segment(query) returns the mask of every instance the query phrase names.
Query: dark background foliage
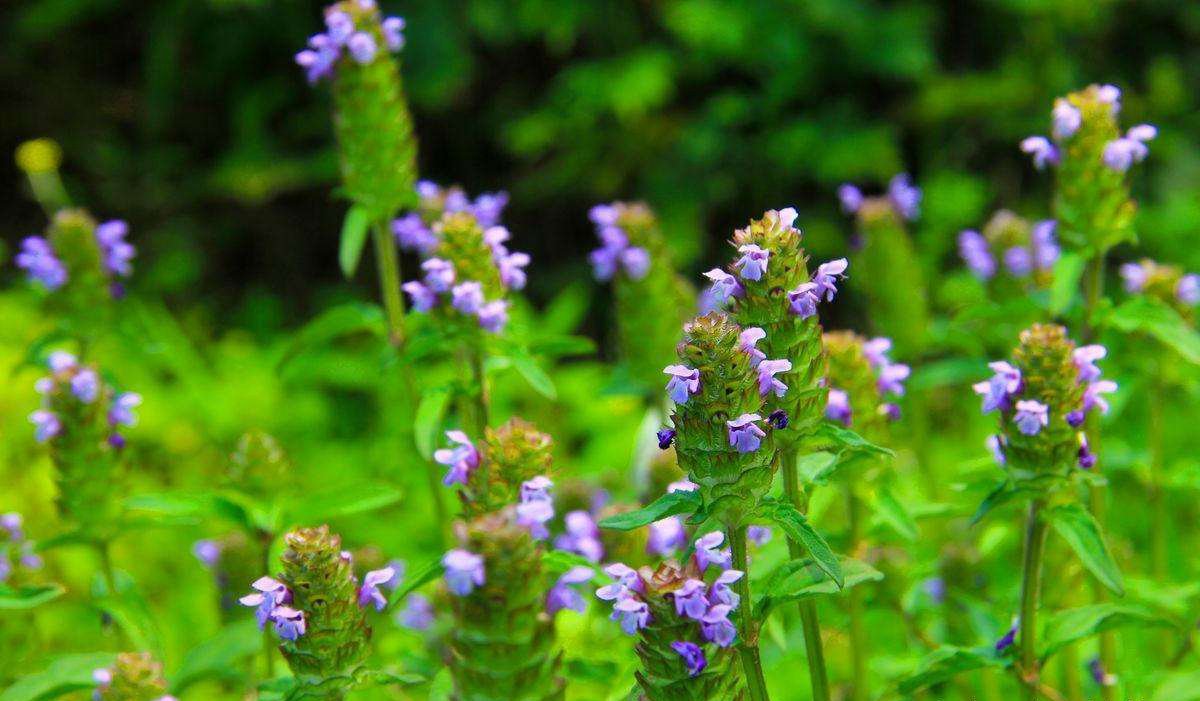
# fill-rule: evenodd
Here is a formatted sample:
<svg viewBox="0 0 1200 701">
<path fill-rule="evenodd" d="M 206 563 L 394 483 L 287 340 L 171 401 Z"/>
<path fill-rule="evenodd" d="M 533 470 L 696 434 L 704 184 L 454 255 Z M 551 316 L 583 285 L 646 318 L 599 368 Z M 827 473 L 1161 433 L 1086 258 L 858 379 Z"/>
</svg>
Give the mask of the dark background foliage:
<svg viewBox="0 0 1200 701">
<path fill-rule="evenodd" d="M 696 269 L 715 260 L 729 231 L 766 207 L 796 204 L 817 255 L 843 251 L 848 228 L 835 211 L 833 189 L 845 179 L 875 185 L 906 168 L 926 190 L 925 215 L 916 233 L 926 254 L 950 266 L 953 236 L 1001 204 L 1044 215 L 1048 180 L 1035 174 L 1015 145 L 1024 135 L 1045 130 L 1052 97 L 1097 80 L 1126 88 L 1126 124 L 1148 118 L 1163 129 L 1141 184 L 1148 193 L 1139 227 L 1147 255 L 1163 254 L 1195 269 L 1200 253 L 1180 249 L 1200 212 L 1193 189 L 1200 161 L 1194 136 L 1200 132 L 1200 4 L 1169 1 L 1010 0 L 874 2 L 869 0 L 471 0 L 382 2 L 408 19 L 404 72 L 421 142 L 422 176 L 479 190 L 509 189 L 514 199 L 505 220 L 535 260 L 530 296 L 541 301 L 586 270 L 585 255 L 594 242 L 585 209 L 599 200 L 643 197 L 658 209 L 683 259 Z M 8 153 L 24 139 L 47 135 L 65 147 L 64 176 L 75 198 L 102 216 L 129 219 L 141 256 L 135 284 L 192 313 L 188 322 L 210 332 L 237 326 L 264 335 L 302 320 L 336 296 L 348 294 L 333 262 L 344 204 L 329 194 L 337 179 L 325 90 L 307 87 L 291 56 L 320 24 L 321 2 L 250 0 L 13 0 L 0 9 L 0 88 L 5 98 L 0 143 Z M 42 213 L 18 187 L 21 177 L 7 156 L 1 165 L 3 238 L 10 246 L 45 223 Z M 370 275 L 363 273 L 356 291 L 369 296 Z"/>
</svg>

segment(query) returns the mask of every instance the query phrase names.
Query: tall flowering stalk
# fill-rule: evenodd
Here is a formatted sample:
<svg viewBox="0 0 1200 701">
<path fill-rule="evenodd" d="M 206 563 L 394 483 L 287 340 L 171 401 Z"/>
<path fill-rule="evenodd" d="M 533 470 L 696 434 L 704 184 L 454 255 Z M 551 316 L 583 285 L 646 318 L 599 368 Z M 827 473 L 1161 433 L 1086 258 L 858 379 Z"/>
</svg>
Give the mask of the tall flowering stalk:
<svg viewBox="0 0 1200 701">
<path fill-rule="evenodd" d="M 326 31 L 310 37 L 307 48 L 296 54 L 296 61 L 312 84 L 325 80 L 331 81 L 334 103 L 334 123 L 341 159 L 342 187 L 372 225 L 381 286 L 393 342 L 399 345 L 404 341 L 404 313 L 398 257 L 389 233 L 391 218 L 400 208 L 415 206 L 416 154 L 417 146 L 403 90 L 399 69 L 391 55 L 404 47 L 404 20 L 398 17 L 383 17 L 374 0 L 343 0 L 325 9 Z"/>
<path fill-rule="evenodd" d="M 856 279 L 860 281 L 870 303 L 872 324 L 879 331 L 894 340 L 899 351 L 906 356 L 914 355 L 921 350 L 921 344 L 928 328 L 929 316 L 926 282 L 922 266 L 905 225 L 919 217 L 922 193 L 911 181 L 907 174 L 902 173 L 892 177 L 885 194 L 869 198 L 855 185 L 844 184 L 837 191 L 843 210 L 855 217 L 860 250 L 855 258 Z"/>
<path fill-rule="evenodd" d="M 1082 426 L 1091 411 L 1107 412 L 1106 394 L 1116 390 L 1116 384 L 1102 378 L 1096 362 L 1106 355 L 1104 347 L 1095 345 L 1076 347 L 1062 326 L 1037 324 L 1022 333 L 1011 362 L 992 362 L 993 377 L 974 386 L 982 398 L 984 412 L 999 412 L 1000 432 L 987 441 L 996 460 L 1008 471 L 1011 480 L 1033 493 L 1026 519 L 1020 612 L 1016 636 L 1019 652 L 1019 672 L 1026 698 L 1036 699 L 1040 673 L 1036 638 L 1040 600 L 1042 563 L 1048 526 L 1056 511 L 1050 508 L 1052 499 L 1063 499 L 1060 487 L 1075 468 L 1092 469 L 1097 461 Z"/>
<path fill-rule="evenodd" d="M 972 229 L 961 232 L 958 239 L 959 255 L 970 270 L 978 279 L 988 281 L 1006 278 L 1018 281 L 1028 281 L 1038 288 L 1048 287 L 1052 279 L 1052 270 L 1061 253 L 1057 238 L 1057 222 L 1053 220 L 1030 221 L 1008 210 L 999 210 L 988 220 L 981 232 Z"/>
<path fill-rule="evenodd" d="M 705 274 L 714 283 L 708 294 L 715 302 L 727 302 L 732 316 L 743 329 L 743 342 L 752 352 L 752 361 L 759 369 L 776 370 L 772 378 L 788 388 L 785 393 L 769 392 L 766 397 L 765 416 L 787 417 L 775 433 L 786 496 L 802 512 L 806 509 L 796 465 L 800 441 L 814 431 L 824 415 L 826 359 L 822 348 L 818 306 L 835 298 L 838 278 L 843 277 L 847 266 L 845 258 L 821 264 L 810 276 L 801 231 L 795 227 L 796 209 L 787 208 L 770 211 L 735 232 L 731 243 L 740 256 L 724 270 L 715 269 Z M 815 699 L 828 698 L 828 684 L 814 601 L 801 599 L 799 605 L 805 635 L 812 686 Z M 804 557 L 804 546 L 789 537 L 789 550 L 793 559 Z"/>
<path fill-rule="evenodd" d="M 695 305 L 695 295 L 689 284 L 675 270 L 670 253 L 653 212 L 643 203 L 614 202 L 594 206 L 588 213 L 602 246 L 589 255 L 595 277 L 601 281 L 612 281 L 616 307 L 614 312 L 619 355 L 634 383 L 648 396 L 656 396 L 661 367 L 671 358 L 679 328 L 690 315 Z"/>
<path fill-rule="evenodd" d="M 100 668 L 93 671 L 92 678 L 95 685 L 92 695 L 93 701 L 176 701 L 174 697 L 166 693 L 167 685 L 163 677 L 162 665 L 148 653 L 119 653 L 113 666 Z"/>
</svg>

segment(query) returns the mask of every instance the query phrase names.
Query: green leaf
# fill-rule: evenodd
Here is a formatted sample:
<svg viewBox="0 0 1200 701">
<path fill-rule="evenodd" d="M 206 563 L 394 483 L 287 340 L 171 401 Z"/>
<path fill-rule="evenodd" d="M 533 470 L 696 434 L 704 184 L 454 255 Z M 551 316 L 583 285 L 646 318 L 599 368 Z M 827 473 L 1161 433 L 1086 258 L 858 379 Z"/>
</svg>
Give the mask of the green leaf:
<svg viewBox="0 0 1200 701">
<path fill-rule="evenodd" d="M 589 560 L 575 553 L 555 549 L 543 550 L 541 559 L 544 569 L 551 575 L 557 577 L 573 567 L 580 566 L 589 567 L 596 571 L 596 563 Z"/>
<path fill-rule="evenodd" d="M 331 489 L 300 498 L 294 503 L 287 506 L 288 519 L 296 523 L 316 523 L 336 518 L 365 513 L 384 508 L 395 504 L 401 500 L 402 492 L 396 487 L 384 483 L 371 482 L 352 484 Z"/>
<path fill-rule="evenodd" d="M 344 220 L 342 228 L 339 249 L 339 264 L 346 279 L 352 277 L 358 265 L 370 228 L 370 216 L 367 210 L 356 205 L 350 208 Z"/>
<path fill-rule="evenodd" d="M 198 644 L 186 653 L 177 671 L 172 676 L 171 693 L 179 694 L 194 683 L 210 678 L 232 679 L 240 677 L 244 671 L 239 661 L 259 652 L 263 646 L 263 637 L 254 620 L 250 618 L 227 626 L 213 637 Z"/>
<path fill-rule="evenodd" d="M 420 456 L 430 460 L 439 440 L 444 417 L 453 393 L 448 386 L 429 388 L 424 392 L 418 405 L 414 421 L 414 441 Z"/>
<path fill-rule="evenodd" d="M 24 610 L 31 609 L 59 598 L 65 593 L 65 589 L 59 584 L 33 585 L 16 588 L 0 583 L 0 610 Z"/>
<path fill-rule="evenodd" d="M 702 506 L 702 499 L 698 491 L 675 491 L 663 495 L 649 505 L 636 510 L 607 517 L 598 523 L 601 528 L 624 531 L 632 530 L 674 515 L 694 513 Z"/>
<path fill-rule="evenodd" d="M 1174 672 L 1165 677 L 1158 685 L 1152 697 L 1150 697 L 1151 701 L 1200 701 L 1200 670 L 1190 671 Z"/>
<path fill-rule="evenodd" d="M 533 357 L 525 354 L 517 354 L 512 357 L 513 366 L 518 372 L 534 390 L 547 399 L 554 400 L 558 395 L 553 381 L 546 372 Z"/>
<path fill-rule="evenodd" d="M 1149 610 L 1142 607 L 1128 604 L 1103 603 L 1064 610 L 1055 613 L 1047 619 L 1040 652 L 1043 658 L 1047 657 L 1063 647 L 1087 637 L 1093 636 L 1114 628 L 1131 626 L 1150 627 L 1173 627 L 1171 621 L 1155 614 Z"/>
<path fill-rule="evenodd" d="M 901 694 L 908 695 L 927 687 L 947 681 L 962 673 L 991 667 L 1003 667 L 1007 664 L 1006 660 L 995 653 L 994 649 L 989 647 L 967 648 L 952 646 L 942 646 L 931 652 L 922 659 L 916 672 L 899 683 L 898 689 Z"/>
<path fill-rule="evenodd" d="M 810 525 L 806 518 L 790 503 L 772 499 L 765 499 L 758 512 L 776 523 L 785 531 L 788 538 L 803 545 L 813 557 L 816 566 L 832 578 L 839 588 L 844 586 L 844 579 L 838 559 L 825 539 Z"/>
<path fill-rule="evenodd" d="M 809 559 L 791 560 L 772 572 L 765 584 L 761 586 L 762 595 L 755 605 L 755 613 L 760 620 L 782 604 L 822 595 L 831 595 L 863 583 L 882 580 L 884 575 L 868 564 L 848 557 L 839 557 L 839 565 L 844 577 L 844 583 L 841 587 Z"/>
<path fill-rule="evenodd" d="M 918 535 L 918 526 L 913 518 L 887 487 L 882 487 L 876 491 L 871 504 L 877 516 L 906 540 L 915 541 Z"/>
<path fill-rule="evenodd" d="M 837 455 L 829 452 L 820 451 L 809 453 L 798 456 L 796 466 L 799 475 L 804 482 L 808 484 L 825 485 L 836 471 L 838 464 Z"/>
<path fill-rule="evenodd" d="M 395 609 L 409 594 L 442 575 L 443 567 L 440 556 L 430 561 L 420 568 L 409 573 L 404 583 L 390 594 L 387 608 L 389 612 Z"/>
<path fill-rule="evenodd" d="M 872 443 L 853 431 L 840 425 L 828 421 L 820 423 L 811 436 L 805 439 L 805 444 L 816 449 L 823 449 L 836 448 L 840 453 L 845 451 L 885 456 L 893 456 L 894 452 L 887 448 Z"/>
<path fill-rule="evenodd" d="M 1046 513 L 1046 517 L 1056 530 L 1070 545 L 1086 568 L 1107 588 L 1118 596 L 1124 596 L 1124 588 L 1121 574 L 1105 543 L 1099 526 L 1091 514 L 1079 504 L 1071 503 L 1054 507 Z"/>
<path fill-rule="evenodd" d="M 1077 253 L 1065 253 L 1059 258 L 1054 267 L 1047 308 L 1051 315 L 1059 316 L 1069 308 L 1073 300 L 1086 264 L 1085 258 Z"/>
<path fill-rule="evenodd" d="M 327 309 L 296 332 L 286 346 L 276 365 L 276 371 L 282 370 L 293 359 L 308 350 L 322 347 L 337 339 L 355 334 L 366 333 L 381 338 L 386 334 L 384 312 L 378 306 L 356 302 L 352 302 Z"/>
<path fill-rule="evenodd" d="M 530 354 L 542 355 L 552 358 L 557 358 L 575 356 L 586 356 L 594 354 L 596 350 L 595 342 L 590 338 L 584 336 L 566 335 L 557 335 L 531 339 L 529 346 Z"/>
<path fill-rule="evenodd" d="M 141 595 L 131 584 L 123 587 L 118 581 L 119 593 L 115 596 L 104 596 L 94 601 L 93 605 L 112 619 L 115 624 L 123 630 L 136 650 L 150 652 L 156 655 L 161 655 L 161 637 L 154 618 L 147 603 Z"/>
<path fill-rule="evenodd" d="M 1152 336 L 1174 350 L 1185 359 L 1195 364 L 1200 364 L 1200 335 L 1175 309 L 1160 301 L 1145 295 L 1139 295 L 1125 302 L 1113 310 L 1106 319 L 1107 324 L 1122 331 L 1129 332 L 1140 332 Z"/>
<path fill-rule="evenodd" d="M 77 691 L 94 689 L 95 685 L 92 675 L 94 669 L 111 666 L 115 663 L 116 653 L 85 653 L 65 655 L 54 658 L 45 670 L 22 677 L 0 695 L 0 701 L 47 701 Z"/>
<path fill-rule="evenodd" d="M 403 673 L 387 670 L 366 669 L 358 671 L 356 675 L 357 681 L 361 683 L 368 683 L 380 686 L 390 686 L 394 685 L 405 686 L 411 686 L 425 683 L 430 680 L 417 674 Z"/>
</svg>

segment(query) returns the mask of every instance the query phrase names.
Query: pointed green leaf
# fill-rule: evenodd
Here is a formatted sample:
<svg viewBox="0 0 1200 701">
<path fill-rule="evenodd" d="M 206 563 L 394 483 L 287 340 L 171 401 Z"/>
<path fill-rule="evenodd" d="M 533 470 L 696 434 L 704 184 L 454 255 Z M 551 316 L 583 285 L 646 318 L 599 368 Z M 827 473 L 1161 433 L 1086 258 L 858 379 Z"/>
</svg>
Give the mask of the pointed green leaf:
<svg viewBox="0 0 1200 701">
<path fill-rule="evenodd" d="M 85 653 L 65 655 L 53 658 L 45 670 L 22 677 L 0 695 L 0 701 L 47 701 L 77 691 L 91 690 L 96 686 L 91 674 L 95 669 L 112 666 L 115 662 L 116 653 Z"/>
<path fill-rule="evenodd" d="M 876 491 L 871 504 L 876 515 L 899 535 L 909 541 L 915 541 L 918 535 L 918 526 L 913 518 L 887 487 L 882 487 Z"/>
<path fill-rule="evenodd" d="M 811 436 L 804 439 L 804 444 L 814 449 L 832 449 L 836 452 L 846 451 L 885 456 L 891 456 L 895 453 L 889 449 L 870 442 L 855 432 L 836 423 L 825 421 L 818 426 Z"/>
<path fill-rule="evenodd" d="M 1150 335 L 1174 350 L 1182 357 L 1192 363 L 1200 364 L 1200 334 L 1174 309 L 1162 302 L 1146 295 L 1138 295 L 1123 303 L 1111 312 L 1107 319 L 1107 324 L 1124 332 L 1141 332 Z"/>
<path fill-rule="evenodd" d="M 837 456 L 829 452 L 819 451 L 798 456 L 796 462 L 796 468 L 801 479 L 807 484 L 825 485 L 837 470 L 838 464 Z"/>
<path fill-rule="evenodd" d="M 293 359 L 308 350 L 323 347 L 338 339 L 365 333 L 381 338 L 386 334 L 383 309 L 375 305 L 358 302 L 353 302 L 333 307 L 322 312 L 295 333 L 285 347 L 276 365 L 277 371 L 283 369 Z"/>
<path fill-rule="evenodd" d="M 831 595 L 863 583 L 882 580 L 884 575 L 866 563 L 847 557 L 839 557 L 839 565 L 844 577 L 842 588 L 808 558 L 789 561 L 771 573 L 765 584 L 755 587 L 762 590 L 762 595 L 755 605 L 755 613 L 760 620 L 782 604 L 822 595 Z"/>
<path fill-rule="evenodd" d="M 390 594 L 387 608 L 389 612 L 397 608 L 407 596 L 421 587 L 439 577 L 443 572 L 442 560 L 440 556 L 428 562 L 420 568 L 409 572 L 404 583 Z"/>
<path fill-rule="evenodd" d="M 1124 595 L 1124 588 L 1121 574 L 1105 543 L 1099 526 L 1091 514 L 1079 504 L 1071 503 L 1052 508 L 1046 514 L 1047 519 L 1074 550 L 1086 568 L 1107 588 L 1120 597 Z"/>
<path fill-rule="evenodd" d="M 1060 315 L 1069 308 L 1077 290 L 1086 264 L 1085 258 L 1077 253 L 1064 253 L 1054 265 L 1052 285 L 1049 291 L 1048 310 L 1054 316 Z"/>
<path fill-rule="evenodd" d="M 1171 621 L 1155 614 L 1146 608 L 1129 604 L 1117 603 L 1103 603 L 1064 610 L 1055 613 L 1047 619 L 1040 653 L 1043 658 L 1047 657 L 1063 647 L 1082 639 L 1119 627 L 1135 626 L 1144 627 L 1173 627 Z"/>
<path fill-rule="evenodd" d="M 916 672 L 899 683 L 898 689 L 901 694 L 907 695 L 936 684 L 943 683 L 962 673 L 992 667 L 1004 667 L 1007 663 L 1005 659 L 997 655 L 991 647 L 967 648 L 952 646 L 942 646 L 931 652 L 923 658 Z"/>
<path fill-rule="evenodd" d="M 816 566 L 832 578 L 839 588 L 844 586 L 844 579 L 838 559 L 825 539 L 809 523 L 806 518 L 791 503 L 775 500 L 764 500 L 759 513 L 778 524 L 785 532 L 788 538 L 803 545 L 813 558 Z"/>
<path fill-rule="evenodd" d="M 172 676 L 171 693 L 179 694 L 194 683 L 210 678 L 235 679 L 245 673 L 240 661 L 257 653 L 263 648 L 263 636 L 252 617 L 225 627 L 214 636 L 198 644 L 186 653 L 178 669 Z"/>
<path fill-rule="evenodd" d="M 301 498 L 285 506 L 289 521 L 302 524 L 318 523 L 341 517 L 370 512 L 396 504 L 402 497 L 402 492 L 394 486 L 376 482 L 370 482 L 347 485 L 323 490 Z"/>
<path fill-rule="evenodd" d="M 514 355 L 512 359 L 513 365 L 518 372 L 534 390 L 547 399 L 554 400 L 558 395 L 553 381 L 546 372 L 533 357 L 522 353 Z"/>
<path fill-rule="evenodd" d="M 635 529 L 674 515 L 693 513 L 701 507 L 702 499 L 698 491 L 675 491 L 663 495 L 649 505 L 636 510 L 611 516 L 600 521 L 599 526 L 606 529 L 626 531 Z"/>
<path fill-rule="evenodd" d="M 452 395 L 450 388 L 442 386 L 428 389 L 423 394 L 417 408 L 414 421 L 414 441 L 420 455 L 427 459 L 431 459 L 433 453 L 441 438 L 442 423 Z"/>
<path fill-rule="evenodd" d="M 1191 670 L 1189 671 L 1178 671 L 1168 674 L 1158 685 L 1150 701 L 1200 701 L 1200 670 Z"/>
<path fill-rule="evenodd" d="M 24 586 L 16 588 L 0 583 L 0 610 L 24 610 L 31 609 L 59 598 L 66 592 L 62 585 L 54 584 Z"/>
<path fill-rule="evenodd" d="M 370 216 L 366 209 L 356 205 L 349 209 L 344 220 L 342 228 L 339 249 L 339 263 L 344 276 L 348 278 L 352 277 L 358 265 L 370 228 Z"/>
</svg>

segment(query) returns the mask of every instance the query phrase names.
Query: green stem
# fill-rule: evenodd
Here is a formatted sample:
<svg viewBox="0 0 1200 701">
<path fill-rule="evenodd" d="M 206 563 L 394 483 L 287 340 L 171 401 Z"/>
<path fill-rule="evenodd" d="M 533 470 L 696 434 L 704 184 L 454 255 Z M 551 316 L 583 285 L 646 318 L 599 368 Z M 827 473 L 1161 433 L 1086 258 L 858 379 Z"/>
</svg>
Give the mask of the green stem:
<svg viewBox="0 0 1200 701">
<path fill-rule="evenodd" d="M 830 693 L 820 628 L 815 602 L 810 599 L 801 599 L 798 603 L 804 637 L 813 701 L 829 701 Z M 804 493 L 800 488 L 796 464 L 797 452 L 794 446 L 781 451 L 785 495 L 797 510 L 803 514 L 808 510 Z M 790 556 L 794 561 L 805 556 L 804 546 L 788 537 L 788 546 Z"/>
<path fill-rule="evenodd" d="M 863 591 L 860 586 L 850 590 L 847 595 L 849 613 L 851 656 L 853 677 L 851 699 L 855 701 L 865 701 L 869 698 L 867 678 L 867 639 L 863 617 Z M 859 550 L 863 541 L 862 504 L 852 485 L 847 485 L 846 490 L 849 534 L 848 543 L 850 553 L 856 557 L 860 555 Z"/>
<path fill-rule="evenodd" d="M 1163 445 L 1163 423 L 1164 389 L 1160 380 L 1161 367 L 1154 376 L 1149 397 L 1149 411 L 1147 431 L 1147 440 L 1149 455 L 1149 487 L 1148 500 L 1152 516 L 1151 539 L 1151 570 L 1156 580 L 1163 582 L 1167 581 L 1167 566 L 1168 520 L 1164 502 Z"/>
<path fill-rule="evenodd" d="M 1041 583 L 1042 566 L 1048 526 L 1040 516 L 1044 503 L 1038 500 L 1030 504 L 1027 517 L 1022 575 L 1019 634 L 1020 667 L 1018 671 L 1023 690 L 1023 698 L 1032 701 L 1037 700 L 1039 675 L 1036 645 L 1036 633 Z"/>
<path fill-rule="evenodd" d="M 1078 651 L 1075 645 L 1066 645 L 1059 653 L 1059 663 L 1065 697 L 1069 701 L 1084 701 L 1082 686 L 1080 679 L 1080 667 Z"/>
<path fill-rule="evenodd" d="M 733 568 L 746 573 L 734 585 L 741 599 L 741 604 L 738 609 L 741 621 L 739 651 L 742 662 L 751 701 L 770 701 L 757 645 L 757 630 L 754 625 L 749 580 L 746 533 L 747 527 L 743 525 L 728 529 L 731 543 Z"/>
<path fill-rule="evenodd" d="M 372 236 L 374 241 L 381 293 L 386 313 L 391 344 L 398 348 L 403 346 L 405 341 L 405 313 L 401 285 L 401 274 L 398 253 L 386 220 L 381 220 L 373 226 Z"/>
<path fill-rule="evenodd" d="M 106 540 L 98 542 L 96 546 L 100 560 L 102 574 L 105 583 L 108 596 L 115 599 L 118 594 L 115 576 L 115 572 L 111 555 L 111 541 Z"/>
</svg>

